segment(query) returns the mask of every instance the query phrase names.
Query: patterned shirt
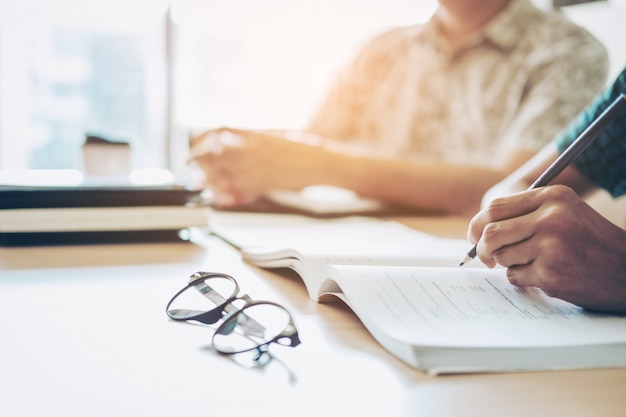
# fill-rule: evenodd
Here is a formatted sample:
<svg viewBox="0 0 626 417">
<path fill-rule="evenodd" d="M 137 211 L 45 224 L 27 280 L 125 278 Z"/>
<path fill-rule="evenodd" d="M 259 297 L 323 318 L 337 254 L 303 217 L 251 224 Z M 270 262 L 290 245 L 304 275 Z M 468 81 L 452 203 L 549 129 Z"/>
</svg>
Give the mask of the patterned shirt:
<svg viewBox="0 0 626 417">
<path fill-rule="evenodd" d="M 423 156 L 443 161 L 456 162 L 492 163 L 500 152 L 521 149 L 536 151 L 551 141 L 605 86 L 608 69 L 608 57 L 605 47 L 587 31 L 558 14 L 537 9 L 527 0 L 514 0 L 480 31 L 453 48 L 441 34 L 436 15 L 426 24 L 393 29 L 374 38 L 340 76 L 306 130 L 333 139 L 363 141 L 378 148 L 381 154 L 389 156 Z"/>
<path fill-rule="evenodd" d="M 626 110 L 622 110 L 618 116 L 606 129 L 602 131 L 593 143 L 588 146 L 574 162 L 575 167 L 595 184 L 607 190 L 615 197 L 626 194 Z M 556 139 L 557 150 L 561 153 L 571 144 L 582 131 L 619 97 L 626 93 L 626 67 L 612 85 L 598 96 L 591 105 L 574 120 Z"/>
</svg>

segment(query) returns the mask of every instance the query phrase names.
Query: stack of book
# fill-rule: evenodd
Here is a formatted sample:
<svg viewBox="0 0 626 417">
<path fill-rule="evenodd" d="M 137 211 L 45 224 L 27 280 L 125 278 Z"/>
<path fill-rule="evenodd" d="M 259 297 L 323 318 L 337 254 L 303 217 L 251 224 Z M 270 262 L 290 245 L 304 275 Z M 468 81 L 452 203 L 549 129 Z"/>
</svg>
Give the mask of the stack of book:
<svg viewBox="0 0 626 417">
<path fill-rule="evenodd" d="M 209 207 L 199 201 L 199 193 L 178 185 L 140 186 L 54 186 L 0 185 L 0 245 L 9 246 L 127 242 L 181 240 L 181 231 L 194 227 L 207 227 Z"/>
</svg>

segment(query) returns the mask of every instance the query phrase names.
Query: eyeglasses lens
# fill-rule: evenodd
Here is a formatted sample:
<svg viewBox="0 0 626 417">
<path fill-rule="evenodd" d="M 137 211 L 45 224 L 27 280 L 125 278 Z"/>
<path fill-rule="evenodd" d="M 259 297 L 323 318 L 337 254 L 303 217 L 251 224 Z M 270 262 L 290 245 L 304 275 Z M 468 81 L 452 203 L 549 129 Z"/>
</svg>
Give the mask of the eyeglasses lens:
<svg viewBox="0 0 626 417">
<path fill-rule="evenodd" d="M 225 322 L 220 325 L 213 338 L 213 344 L 216 349 L 223 353 L 231 353 L 242 352 L 254 349 L 273 340 L 287 328 L 290 322 L 290 315 L 286 310 L 278 306 L 271 304 L 260 303 L 246 306 L 241 310 L 227 317 Z"/>
<path fill-rule="evenodd" d="M 168 309 L 168 314 L 170 317 L 182 320 L 193 320 L 194 317 L 223 306 L 226 300 L 234 296 L 237 291 L 235 282 L 228 278 L 217 275 L 193 281 L 191 285 L 179 294 L 171 303 Z"/>
</svg>

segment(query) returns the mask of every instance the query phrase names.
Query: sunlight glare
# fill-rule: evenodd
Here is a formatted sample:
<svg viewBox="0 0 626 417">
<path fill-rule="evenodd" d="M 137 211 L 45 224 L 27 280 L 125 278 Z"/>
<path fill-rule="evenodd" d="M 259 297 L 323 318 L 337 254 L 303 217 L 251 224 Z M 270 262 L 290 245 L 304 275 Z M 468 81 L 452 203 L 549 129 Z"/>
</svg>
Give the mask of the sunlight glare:
<svg viewBox="0 0 626 417">
<path fill-rule="evenodd" d="M 212 1 L 186 0 L 173 0 L 171 11 L 172 22 L 180 30 L 179 57 L 184 64 L 180 64 L 177 81 L 182 87 L 177 103 L 179 121 L 186 125 L 208 127 L 220 125 L 235 125 L 241 127 L 297 129 L 303 127 L 312 111 L 338 70 L 352 58 L 360 46 L 373 35 L 389 27 L 422 23 L 431 16 L 437 5 L 435 0 L 423 1 L 396 0 L 392 1 L 370 0 L 337 2 L 329 0 L 274 0 L 262 2 L 251 0 Z M 204 45 L 205 50 L 198 50 L 197 45 Z M 211 80 L 202 79 L 209 76 L 215 77 Z"/>
</svg>

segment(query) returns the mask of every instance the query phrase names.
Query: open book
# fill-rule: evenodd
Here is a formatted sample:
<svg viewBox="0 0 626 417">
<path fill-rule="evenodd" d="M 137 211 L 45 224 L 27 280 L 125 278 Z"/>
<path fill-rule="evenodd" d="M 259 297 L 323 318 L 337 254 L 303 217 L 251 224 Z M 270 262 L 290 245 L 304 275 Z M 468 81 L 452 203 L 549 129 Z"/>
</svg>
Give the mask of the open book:
<svg viewBox="0 0 626 417">
<path fill-rule="evenodd" d="M 410 229 L 398 223 L 359 217 L 327 220 L 311 219 L 289 216 L 266 215 L 212 223 L 213 232 L 239 248 L 244 259 L 260 267 L 292 269 L 301 276 L 311 299 L 320 302 L 339 299 L 347 303 L 378 342 L 390 352 L 411 366 L 433 374 L 449 373 L 548 370 L 626 366 L 626 317 L 591 313 L 564 301 L 549 297 L 537 288 L 518 288 L 507 282 L 504 269 L 489 270 L 476 261 L 461 269 L 458 264 L 470 245 L 462 240 L 437 238 Z"/>
</svg>

